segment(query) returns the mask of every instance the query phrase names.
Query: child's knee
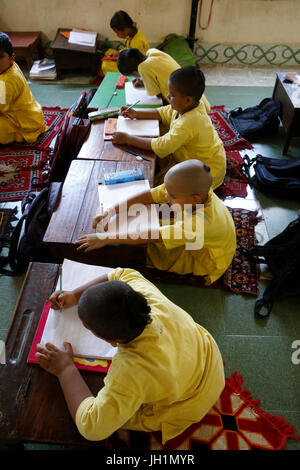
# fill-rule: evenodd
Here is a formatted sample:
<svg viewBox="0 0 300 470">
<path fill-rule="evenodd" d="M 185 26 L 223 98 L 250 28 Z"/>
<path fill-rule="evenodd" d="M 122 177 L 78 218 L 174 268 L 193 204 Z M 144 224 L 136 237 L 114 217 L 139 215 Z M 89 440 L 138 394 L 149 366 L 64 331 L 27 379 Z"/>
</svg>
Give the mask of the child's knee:
<svg viewBox="0 0 300 470">
<path fill-rule="evenodd" d="M 4 117 L 0 117 L 0 143 L 6 145 L 4 144 L 8 144 L 12 142 L 16 139 L 16 134 L 14 129 L 11 125 L 9 120 L 8 119 Z"/>
</svg>

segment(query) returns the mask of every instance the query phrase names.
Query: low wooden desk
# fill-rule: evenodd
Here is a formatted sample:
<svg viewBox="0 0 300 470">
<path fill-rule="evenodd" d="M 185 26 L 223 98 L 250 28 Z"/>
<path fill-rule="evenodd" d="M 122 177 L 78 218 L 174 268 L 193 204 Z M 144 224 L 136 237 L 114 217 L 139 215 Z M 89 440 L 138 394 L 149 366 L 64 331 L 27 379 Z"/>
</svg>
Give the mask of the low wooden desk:
<svg viewBox="0 0 300 470">
<path fill-rule="evenodd" d="M 282 153 L 283 155 L 287 154 L 290 143 L 292 137 L 300 137 L 300 88 L 298 85 L 294 85 L 290 82 L 285 81 L 285 72 L 278 72 L 276 75 L 276 80 L 272 96 L 274 100 L 278 100 L 281 104 L 281 121 L 286 134 L 286 137 Z"/>
<path fill-rule="evenodd" d="M 39 365 L 27 363 L 27 358 L 45 302 L 53 291 L 57 283 L 59 266 L 54 264 L 40 263 L 32 263 L 29 267 L 18 299 L 12 320 L 6 339 L 6 365 L 0 365 L 0 441 L 5 442 L 40 442 L 58 444 L 87 445 L 93 447 L 103 445 L 103 441 L 93 443 L 85 440 L 79 433 L 70 415 L 57 378 L 43 370 Z M 85 371 L 80 372 L 94 394 L 96 394 L 103 385 L 105 374 Z"/>
<path fill-rule="evenodd" d="M 79 69 L 84 69 L 96 75 L 96 73 L 98 62 L 97 46 L 88 46 L 69 43 L 68 39 L 59 32 L 62 31 L 72 31 L 67 28 L 59 28 L 55 38 L 50 45 L 53 50 L 56 67 L 57 75 L 59 79 L 62 74 L 62 70 Z"/>
<path fill-rule="evenodd" d="M 7 32 L 6 34 L 10 37 L 14 51 L 17 57 L 21 57 L 25 58 L 27 65 L 29 71 L 32 66 L 35 53 L 38 59 L 43 59 L 43 50 L 41 40 L 41 32 L 19 32 Z"/>
<path fill-rule="evenodd" d="M 114 245 L 105 247 L 100 250 L 96 250 L 86 254 L 77 252 L 74 242 L 81 236 L 95 231 L 92 227 L 92 221 L 97 211 L 99 202 L 98 195 L 98 183 L 104 181 L 104 173 L 133 169 L 142 168 L 146 179 L 151 180 L 152 165 L 148 162 L 120 161 L 73 160 L 63 186 L 60 201 L 52 216 L 43 240 L 50 247 L 53 261 L 59 263 L 65 258 L 85 263 L 113 267 L 139 267 L 145 265 L 145 250 L 144 245 Z"/>
<path fill-rule="evenodd" d="M 120 161 L 131 162 L 135 163 L 136 157 L 126 152 L 128 146 L 115 145 L 110 141 L 104 141 L 104 121 L 96 121 L 91 124 L 90 131 L 77 156 L 77 159 L 94 160 Z M 147 158 L 151 159 L 151 179 L 150 184 L 153 183 L 155 168 L 155 154 L 151 151 L 134 148 L 130 149 Z"/>
</svg>

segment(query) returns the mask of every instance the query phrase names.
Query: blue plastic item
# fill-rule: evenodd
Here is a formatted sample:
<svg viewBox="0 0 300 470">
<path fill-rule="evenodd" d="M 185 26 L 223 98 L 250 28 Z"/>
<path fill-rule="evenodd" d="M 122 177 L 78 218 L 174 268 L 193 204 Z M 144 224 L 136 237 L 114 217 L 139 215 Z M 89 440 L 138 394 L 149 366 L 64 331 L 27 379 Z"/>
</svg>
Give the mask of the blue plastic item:
<svg viewBox="0 0 300 470">
<path fill-rule="evenodd" d="M 123 183 L 138 180 L 143 180 L 144 178 L 142 169 L 138 169 L 128 170 L 104 174 L 104 181 L 106 185 L 116 184 L 119 183 Z"/>
</svg>

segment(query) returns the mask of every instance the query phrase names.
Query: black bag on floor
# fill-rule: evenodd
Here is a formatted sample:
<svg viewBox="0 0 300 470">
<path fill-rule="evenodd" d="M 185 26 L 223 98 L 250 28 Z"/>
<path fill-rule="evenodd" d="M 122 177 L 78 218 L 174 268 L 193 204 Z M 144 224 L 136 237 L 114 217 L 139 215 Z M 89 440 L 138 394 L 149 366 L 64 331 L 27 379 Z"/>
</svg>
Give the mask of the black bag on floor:
<svg viewBox="0 0 300 470">
<path fill-rule="evenodd" d="M 272 194 L 278 197 L 284 197 L 289 199 L 300 200 L 300 158 L 286 159 L 276 159 L 265 157 L 258 155 L 251 160 L 247 154 L 243 158 L 242 170 L 248 180 L 249 184 L 264 192 Z M 253 165 L 254 174 L 250 176 L 250 169 Z"/>
<path fill-rule="evenodd" d="M 270 240 L 263 246 L 256 246 L 251 250 L 243 249 L 243 254 L 250 256 L 258 263 L 266 263 L 273 275 L 273 279 L 265 290 L 262 297 L 256 301 L 254 310 L 257 315 L 262 318 L 268 316 L 272 309 L 275 297 L 281 294 L 288 296 L 300 296 L 300 210 L 297 218 L 293 221 L 279 234 Z M 261 310 L 264 306 L 266 310 Z"/>
<path fill-rule="evenodd" d="M 2 266 L 8 262 L 11 270 L 1 268 L 0 273 L 11 276 L 21 274 L 27 270 L 29 263 L 33 261 L 46 262 L 51 262 L 51 257 L 47 248 L 43 244 L 43 238 L 62 187 L 62 183 L 55 182 L 50 184 L 49 188 L 45 188 L 40 192 L 29 192 L 22 202 L 22 215 L 13 231 L 11 239 L 8 257 L 2 262 Z"/>
<path fill-rule="evenodd" d="M 238 132 L 245 138 L 249 140 L 264 137 L 268 137 L 276 132 L 280 123 L 279 117 L 281 108 L 280 102 L 270 98 L 266 98 L 260 102 L 259 105 L 243 109 L 241 107 L 234 109 L 229 112 L 229 120 Z"/>
</svg>

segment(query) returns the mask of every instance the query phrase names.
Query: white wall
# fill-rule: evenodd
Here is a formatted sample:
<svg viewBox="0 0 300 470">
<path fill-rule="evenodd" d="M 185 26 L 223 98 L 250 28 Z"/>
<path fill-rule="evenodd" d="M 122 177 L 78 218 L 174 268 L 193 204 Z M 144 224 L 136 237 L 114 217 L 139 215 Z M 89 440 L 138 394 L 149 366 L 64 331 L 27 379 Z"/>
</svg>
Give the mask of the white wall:
<svg viewBox="0 0 300 470">
<path fill-rule="evenodd" d="M 99 32 L 101 37 L 107 36 L 111 39 L 117 39 L 109 26 L 109 21 L 113 13 L 120 9 L 126 10 L 138 24 L 150 42 L 158 43 L 168 34 L 173 32 L 182 35 L 188 35 L 192 0 L 40 0 L 0 0 L 0 29 L 9 31 L 42 31 L 44 41 L 54 39 L 57 27 L 80 27 Z M 197 28 L 196 35 L 202 42 L 212 43 L 259 44 L 300 44 L 300 0 L 215 0 L 211 23 L 208 29 L 204 31 Z M 211 0 L 203 0 L 202 20 L 205 24 Z"/>
<path fill-rule="evenodd" d="M 207 30 L 201 30 L 198 26 L 196 34 L 200 41 L 209 43 L 256 44 L 300 44 L 300 0 L 215 0 L 213 7 L 211 22 Z M 202 15 L 201 23 L 205 26 L 208 17 L 209 7 L 211 0 L 203 0 Z"/>
<path fill-rule="evenodd" d="M 100 33 L 99 37 L 108 37 L 113 40 L 119 39 L 109 27 L 110 18 L 118 10 L 123 9 L 135 20 L 147 38 L 149 42 L 161 42 L 164 37 L 171 32 L 176 32 L 183 35 L 188 35 L 191 4 L 190 0 L 81 0 L 0 0 L 0 29 L 9 31 L 43 31 L 45 40 L 53 40 L 58 27 L 71 28 L 83 28 Z"/>
</svg>

